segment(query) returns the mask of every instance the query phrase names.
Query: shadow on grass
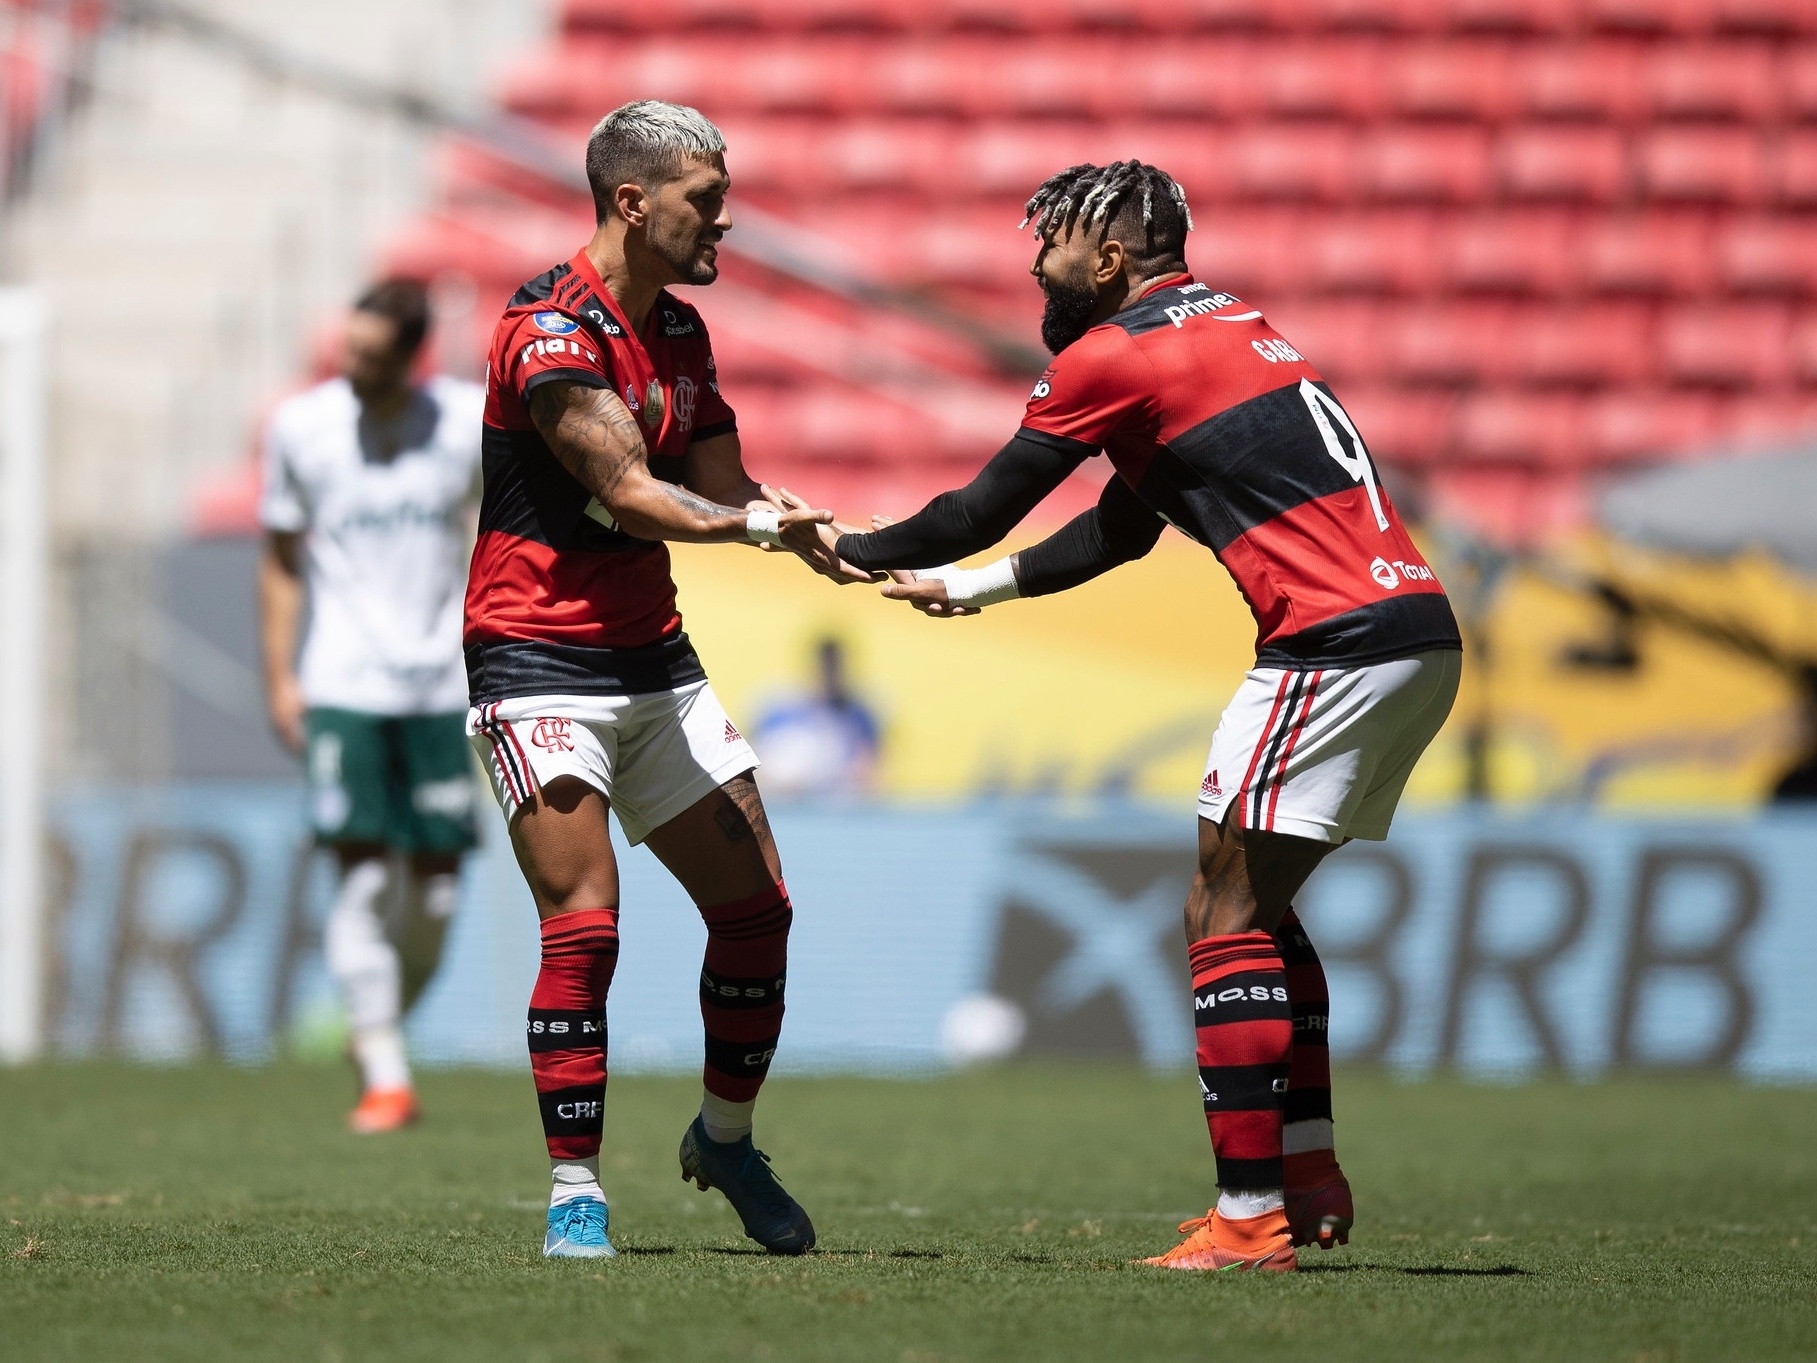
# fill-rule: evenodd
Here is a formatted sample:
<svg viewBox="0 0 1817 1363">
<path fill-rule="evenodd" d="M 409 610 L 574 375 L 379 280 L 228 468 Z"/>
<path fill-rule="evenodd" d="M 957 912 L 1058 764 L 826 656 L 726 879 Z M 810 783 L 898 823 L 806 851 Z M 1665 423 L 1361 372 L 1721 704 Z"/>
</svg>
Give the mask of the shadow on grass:
<svg viewBox="0 0 1817 1363">
<path fill-rule="evenodd" d="M 1406 1276 L 1431 1276 L 1435 1277 L 1456 1276 L 1531 1276 L 1530 1271 L 1511 1265 L 1476 1267 L 1430 1266 L 1408 1267 L 1348 1263 L 1344 1264 L 1316 1264 L 1302 1265 L 1298 1271 L 1310 1273 L 1338 1273 L 1359 1272 L 1394 1273 Z"/>
<path fill-rule="evenodd" d="M 891 1251 L 816 1248 L 804 1256 L 775 1255 L 759 1247 L 711 1246 L 692 1247 L 690 1251 L 733 1257 L 749 1257 L 767 1259 L 786 1259 L 792 1257 L 819 1258 L 839 1257 L 865 1259 L 869 1258 L 903 1260 L 938 1260 L 946 1256 L 938 1251 L 904 1249 Z M 620 1256 L 652 1256 L 673 1255 L 681 1252 L 675 1246 L 659 1245 L 655 1246 L 626 1246 L 619 1249 Z"/>
</svg>

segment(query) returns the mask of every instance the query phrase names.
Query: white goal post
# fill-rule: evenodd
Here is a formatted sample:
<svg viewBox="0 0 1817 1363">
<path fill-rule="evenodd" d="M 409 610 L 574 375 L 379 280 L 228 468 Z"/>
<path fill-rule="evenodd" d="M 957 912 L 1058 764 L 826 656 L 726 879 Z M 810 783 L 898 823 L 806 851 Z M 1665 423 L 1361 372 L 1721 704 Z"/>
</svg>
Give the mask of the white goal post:
<svg viewBox="0 0 1817 1363">
<path fill-rule="evenodd" d="M 46 489 L 46 338 L 48 311 L 42 293 L 29 287 L 0 287 L 0 712 L 13 718 L 0 727 L 0 987 L 0 1063 L 20 1063 L 38 1058 L 44 1051 L 45 914 L 44 910 L 43 691 L 48 553 Z"/>
</svg>

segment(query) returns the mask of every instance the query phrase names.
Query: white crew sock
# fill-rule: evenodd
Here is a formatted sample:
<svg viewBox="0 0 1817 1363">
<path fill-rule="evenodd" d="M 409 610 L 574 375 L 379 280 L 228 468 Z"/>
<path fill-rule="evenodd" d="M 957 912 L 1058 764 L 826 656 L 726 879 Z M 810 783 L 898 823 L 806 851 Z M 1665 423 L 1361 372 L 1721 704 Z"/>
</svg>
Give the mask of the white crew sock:
<svg viewBox="0 0 1817 1363">
<path fill-rule="evenodd" d="M 410 1087 L 410 1078 L 400 1030 L 401 969 L 397 951 L 385 933 L 378 906 L 389 876 L 385 860 L 374 858 L 355 863 L 343 877 L 325 927 L 324 944 L 327 966 L 339 989 L 350 1022 L 354 1052 L 366 1089 Z"/>
<path fill-rule="evenodd" d="M 1320 1150 L 1330 1150 L 1334 1148 L 1334 1135 L 1333 1122 L 1329 1119 L 1309 1119 L 1286 1124 L 1283 1129 L 1283 1155 L 1291 1155 Z"/>
<path fill-rule="evenodd" d="M 1284 1210 L 1284 1198 L 1282 1189 L 1262 1190 L 1220 1190 L 1216 1211 L 1224 1220 L 1246 1220 L 1272 1212 Z"/>
<path fill-rule="evenodd" d="M 352 1039 L 353 1050 L 361 1071 L 364 1086 L 368 1091 L 407 1089 L 412 1086 L 403 1036 L 400 1028 L 394 1024 L 362 1028 L 355 1032 Z"/>
<path fill-rule="evenodd" d="M 704 1091 L 700 1114 L 707 1137 L 717 1143 L 730 1143 L 749 1135 L 752 1131 L 755 1100 L 744 1102 L 731 1102 Z"/>
<path fill-rule="evenodd" d="M 599 1182 L 598 1167 L 599 1159 L 597 1155 L 580 1160 L 552 1160 L 552 1183 L 551 1206 L 558 1206 L 582 1197 L 591 1197 L 603 1203 L 605 1198 Z"/>
</svg>

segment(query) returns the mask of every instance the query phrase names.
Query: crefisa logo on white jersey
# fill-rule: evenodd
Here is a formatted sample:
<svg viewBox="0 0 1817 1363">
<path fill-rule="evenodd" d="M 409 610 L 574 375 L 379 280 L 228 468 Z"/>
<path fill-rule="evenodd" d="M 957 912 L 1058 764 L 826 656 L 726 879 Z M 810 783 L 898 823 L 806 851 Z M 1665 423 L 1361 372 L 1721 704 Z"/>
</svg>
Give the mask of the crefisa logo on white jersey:
<svg viewBox="0 0 1817 1363">
<path fill-rule="evenodd" d="M 554 335 L 567 335 L 579 329 L 579 323 L 561 313 L 553 311 L 544 311 L 533 314 L 533 321 L 538 328 L 546 333 Z"/>
</svg>

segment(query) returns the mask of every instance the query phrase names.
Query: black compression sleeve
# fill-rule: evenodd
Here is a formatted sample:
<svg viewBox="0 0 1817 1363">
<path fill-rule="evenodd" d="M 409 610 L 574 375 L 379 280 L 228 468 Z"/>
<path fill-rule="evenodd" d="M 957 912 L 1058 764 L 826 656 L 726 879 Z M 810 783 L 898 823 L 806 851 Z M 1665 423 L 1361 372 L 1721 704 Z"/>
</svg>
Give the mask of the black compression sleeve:
<svg viewBox="0 0 1817 1363">
<path fill-rule="evenodd" d="M 1020 552 L 1015 558 L 1015 575 L 1020 595 L 1030 597 L 1056 593 L 1075 587 L 1119 565 L 1142 557 L 1156 544 L 1164 524 L 1160 517 L 1141 502 L 1120 476 L 1110 478 L 1096 506 L 1076 518 L 1047 539 Z"/>
<path fill-rule="evenodd" d="M 914 516 L 876 532 L 842 535 L 835 548 L 839 556 L 854 567 L 871 571 L 892 568 L 913 569 L 940 566 L 984 550 L 1001 541 L 1020 520 L 1097 449 L 1084 443 L 1018 432 L 964 488 L 941 494 Z"/>
</svg>

